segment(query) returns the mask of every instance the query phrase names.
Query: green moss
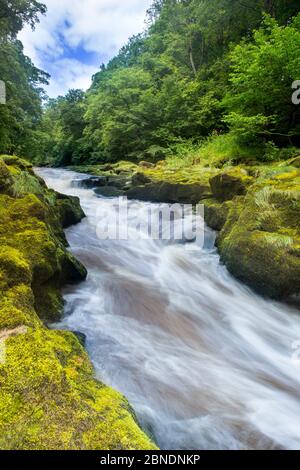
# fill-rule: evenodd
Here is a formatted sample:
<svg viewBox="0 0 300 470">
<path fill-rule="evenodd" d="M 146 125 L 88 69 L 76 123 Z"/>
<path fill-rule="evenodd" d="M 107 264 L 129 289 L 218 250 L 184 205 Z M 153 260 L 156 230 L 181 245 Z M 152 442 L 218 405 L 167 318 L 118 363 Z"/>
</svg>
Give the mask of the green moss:
<svg viewBox="0 0 300 470">
<path fill-rule="evenodd" d="M 39 318 L 47 321 L 59 319 L 62 308 L 61 286 L 65 283 L 76 282 L 85 278 L 86 270 L 66 249 L 66 243 L 62 230 L 62 224 L 67 225 L 81 219 L 82 215 L 78 200 L 69 199 L 48 190 L 42 182 L 32 174 L 31 166 L 15 157 L 5 157 L 0 160 L 0 176 L 15 182 L 14 191 L 9 192 L 7 186 L 0 187 L 0 331 L 1 351 L 5 351 L 5 360 L 0 361 L 0 448 L 4 450 L 41 450 L 56 449 L 60 450 L 85 449 L 155 449 L 156 447 L 140 429 L 125 397 L 95 380 L 91 363 L 76 337 L 70 333 L 47 330 Z"/>
<path fill-rule="evenodd" d="M 244 195 L 247 191 L 247 187 L 253 182 L 252 178 L 248 175 L 247 171 L 240 168 L 232 168 L 225 171 L 223 171 L 214 176 L 210 180 L 210 184 L 213 195 L 217 200 L 221 201 L 232 200 L 235 196 L 240 195 Z"/>
<path fill-rule="evenodd" d="M 67 197 L 64 195 L 56 193 L 56 197 L 55 202 L 57 208 L 58 208 L 61 224 L 63 228 L 67 228 L 71 226 L 80 222 L 85 216 L 85 215 L 80 205 L 79 197 L 73 197 L 69 196 Z"/>
<path fill-rule="evenodd" d="M 266 187 L 256 193 L 248 193 L 247 197 L 233 206 L 229 213 L 226 223 L 219 237 L 218 244 L 222 259 L 230 271 L 237 277 L 248 284 L 260 293 L 276 298 L 282 298 L 300 293 L 300 260 L 298 247 L 300 239 L 299 226 L 299 203 L 277 189 Z"/>
<path fill-rule="evenodd" d="M 220 231 L 224 226 L 226 222 L 231 205 L 231 202 L 229 201 L 221 203 L 214 199 L 205 199 L 203 202 L 205 211 L 204 212 L 205 221 L 209 227 L 215 230 Z"/>
<path fill-rule="evenodd" d="M 0 280 L 1 290 L 6 289 L 15 285 L 26 283 L 30 283 L 32 278 L 30 267 L 27 261 L 23 256 L 21 252 L 9 246 L 0 246 Z"/>
<path fill-rule="evenodd" d="M 77 339 L 71 333 L 50 331 L 39 328 L 10 338 L 6 340 L 6 363 L 0 366 L 0 413 L 2 418 L 0 424 L 0 448 L 6 449 L 156 449 L 146 436 L 141 433 L 125 399 L 118 393 L 94 380 L 92 369 L 87 356 Z"/>
</svg>

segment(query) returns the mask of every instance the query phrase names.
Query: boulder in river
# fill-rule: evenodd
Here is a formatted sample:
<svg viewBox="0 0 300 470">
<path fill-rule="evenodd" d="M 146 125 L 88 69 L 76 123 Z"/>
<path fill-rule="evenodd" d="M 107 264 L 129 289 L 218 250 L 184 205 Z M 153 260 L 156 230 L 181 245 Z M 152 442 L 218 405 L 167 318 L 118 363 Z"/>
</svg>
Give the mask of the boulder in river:
<svg viewBox="0 0 300 470">
<path fill-rule="evenodd" d="M 124 195 L 125 193 L 124 191 L 117 188 L 113 186 L 107 186 L 100 188 L 96 188 L 94 191 L 97 196 L 101 197 L 109 197 L 107 198 L 116 197 L 120 197 Z"/>
<path fill-rule="evenodd" d="M 72 185 L 75 187 L 79 187 L 85 189 L 93 189 L 97 187 L 105 186 L 106 185 L 108 180 L 106 176 L 102 176 L 98 177 L 93 177 L 82 179 L 74 180 Z"/>
<path fill-rule="evenodd" d="M 129 199 L 137 199 L 145 201 L 157 202 L 191 204 L 197 204 L 204 198 L 210 196 L 210 191 L 208 186 L 196 183 L 194 184 L 186 184 L 163 182 L 158 182 L 135 187 L 129 190 L 126 194 Z"/>
</svg>

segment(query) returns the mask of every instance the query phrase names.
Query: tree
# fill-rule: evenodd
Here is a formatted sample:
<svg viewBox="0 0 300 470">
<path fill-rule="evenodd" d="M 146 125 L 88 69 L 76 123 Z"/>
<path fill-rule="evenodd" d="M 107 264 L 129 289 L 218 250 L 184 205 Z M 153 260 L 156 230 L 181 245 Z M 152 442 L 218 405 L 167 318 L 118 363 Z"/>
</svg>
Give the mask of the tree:
<svg viewBox="0 0 300 470">
<path fill-rule="evenodd" d="M 48 75 L 34 66 L 30 59 L 24 55 L 22 43 L 16 39 L 16 35 L 26 22 L 33 27 L 38 18 L 38 14 L 45 12 L 45 6 L 36 1 L 19 0 L 9 1 L 0 0 L 0 79 L 6 83 L 7 103 L 0 106 L 0 153 L 14 153 L 23 154 L 30 158 L 35 156 L 39 150 L 39 144 L 37 139 L 39 125 L 42 115 L 42 105 L 43 91 L 41 86 L 47 83 Z"/>
<path fill-rule="evenodd" d="M 300 75 L 299 51 L 300 47 L 300 14 L 289 26 L 279 26 L 277 22 L 269 16 L 266 17 L 262 27 L 254 33 L 254 41 L 244 41 L 233 49 L 230 55 L 231 64 L 230 89 L 224 100 L 224 104 L 228 112 L 225 118 L 226 121 L 235 132 L 249 142 L 258 138 L 266 140 L 272 140 L 281 145 L 299 143 L 300 127 L 300 110 L 293 105 L 291 98 L 291 85 Z"/>
<path fill-rule="evenodd" d="M 38 1 L 34 0 L 0 0 L 0 36 L 3 37 L 7 36 L 16 37 L 17 33 L 22 29 L 25 24 L 30 24 L 33 29 L 38 20 L 39 14 L 46 14 L 46 6 Z"/>
</svg>

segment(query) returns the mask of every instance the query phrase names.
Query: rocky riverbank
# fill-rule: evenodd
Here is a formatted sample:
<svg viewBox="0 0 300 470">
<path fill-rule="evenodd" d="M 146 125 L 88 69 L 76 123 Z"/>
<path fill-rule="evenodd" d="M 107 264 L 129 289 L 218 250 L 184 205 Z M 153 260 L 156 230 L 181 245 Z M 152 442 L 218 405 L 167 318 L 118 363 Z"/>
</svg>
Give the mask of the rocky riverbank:
<svg viewBox="0 0 300 470">
<path fill-rule="evenodd" d="M 84 216 L 77 198 L 67 197 L 48 189 L 43 181 L 33 173 L 32 166 L 23 160 L 13 157 L 1 156 L 0 162 L 0 289 L 0 449 L 38 449 L 155 449 L 154 445 L 140 429 L 127 400 L 114 390 L 95 380 L 92 365 L 78 338 L 70 332 L 49 330 L 46 325 L 61 318 L 63 306 L 61 291 L 63 285 L 84 280 L 87 274 L 85 268 L 69 253 L 63 229 L 81 220 Z"/>
<path fill-rule="evenodd" d="M 211 165 L 200 161 L 180 166 L 164 161 L 154 164 L 143 162 L 138 165 L 127 162 L 120 162 L 114 165 L 103 165 L 83 167 L 76 167 L 76 170 L 97 175 L 92 184 L 98 194 L 106 196 L 116 196 L 125 195 L 130 199 L 146 200 L 156 202 L 203 203 L 205 207 L 205 217 L 208 225 L 219 232 L 217 244 L 222 260 L 232 274 L 261 294 L 278 299 L 296 298 L 300 292 L 300 162 L 299 158 L 267 164 L 251 162 L 244 165 Z"/>
</svg>

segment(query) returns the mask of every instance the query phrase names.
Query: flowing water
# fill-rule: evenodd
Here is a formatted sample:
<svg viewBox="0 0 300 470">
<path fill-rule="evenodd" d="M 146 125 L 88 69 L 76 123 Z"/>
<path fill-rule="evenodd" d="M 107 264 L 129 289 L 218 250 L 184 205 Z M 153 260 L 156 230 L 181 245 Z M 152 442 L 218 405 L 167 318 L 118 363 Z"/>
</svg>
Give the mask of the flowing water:
<svg viewBox="0 0 300 470">
<path fill-rule="evenodd" d="M 100 379 L 126 395 L 136 412 L 140 422 L 162 449 L 300 449 L 300 366 L 296 360 L 294 348 L 300 339 L 300 316 L 297 308 L 261 298 L 231 277 L 221 264 L 214 246 L 214 233 L 207 230 L 205 248 L 195 242 L 186 249 L 185 243 L 149 240 L 129 241 L 99 240 L 96 231 L 99 208 L 111 212 L 117 203 L 116 199 L 97 198 L 93 191 L 74 186 L 71 181 L 85 176 L 63 170 L 38 170 L 49 186 L 63 193 L 79 196 L 87 218 L 81 223 L 67 230 L 67 237 L 72 251 L 87 267 L 89 274 L 86 282 L 65 290 L 66 314 L 59 327 L 82 332 L 87 336 L 87 349 Z M 150 204 L 134 201 L 129 203 L 134 215 L 129 221 L 131 229 L 135 231 L 136 221 L 144 219 Z M 109 217 L 102 216 L 101 223 L 112 223 Z"/>
</svg>

